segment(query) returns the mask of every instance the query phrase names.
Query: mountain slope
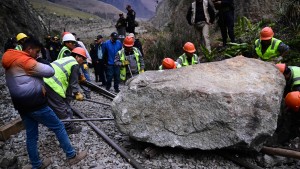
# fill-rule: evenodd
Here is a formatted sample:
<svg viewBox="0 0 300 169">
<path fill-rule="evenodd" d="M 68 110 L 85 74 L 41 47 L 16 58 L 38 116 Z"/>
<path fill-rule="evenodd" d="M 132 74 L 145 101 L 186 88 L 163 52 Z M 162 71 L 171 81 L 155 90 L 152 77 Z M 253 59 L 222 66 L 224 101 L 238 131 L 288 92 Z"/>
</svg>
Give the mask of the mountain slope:
<svg viewBox="0 0 300 169">
<path fill-rule="evenodd" d="M 69 7 L 75 9 L 90 13 L 95 14 L 105 19 L 117 19 L 119 13 L 122 13 L 122 11 L 111 5 L 97 0 L 87 0 L 83 1 L 79 0 L 49 0 L 52 2 Z"/>
</svg>

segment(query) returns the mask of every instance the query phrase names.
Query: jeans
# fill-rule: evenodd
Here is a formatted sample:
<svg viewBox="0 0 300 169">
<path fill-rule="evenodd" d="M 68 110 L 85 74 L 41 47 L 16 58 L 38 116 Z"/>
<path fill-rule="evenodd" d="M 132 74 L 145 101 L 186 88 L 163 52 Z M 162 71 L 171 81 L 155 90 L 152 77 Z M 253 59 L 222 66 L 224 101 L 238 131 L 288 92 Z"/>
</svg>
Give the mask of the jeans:
<svg viewBox="0 0 300 169">
<path fill-rule="evenodd" d="M 75 157 L 76 153 L 70 142 L 70 141 L 63 124 L 62 123 L 58 118 L 50 107 L 46 106 L 34 112 L 33 112 L 25 114 L 21 114 L 21 117 L 24 125 L 26 129 L 26 140 L 27 150 L 32 166 L 33 169 L 39 168 L 42 164 L 42 162 L 39 157 L 38 149 L 37 145 L 38 137 L 38 124 L 40 123 L 44 125 L 54 132 L 60 144 L 60 146 L 66 154 L 66 158 L 70 158 Z"/>
<path fill-rule="evenodd" d="M 107 67 L 107 71 L 106 75 L 107 77 L 106 90 L 109 90 L 111 87 L 112 80 L 114 77 L 114 88 L 117 92 L 119 89 L 120 73 L 120 67 L 118 66 L 112 65 L 108 65 Z"/>
<path fill-rule="evenodd" d="M 86 80 L 90 82 L 91 81 L 90 76 L 88 72 L 88 71 L 83 68 L 83 65 L 81 65 L 80 68 L 83 74 L 86 79 Z"/>
</svg>

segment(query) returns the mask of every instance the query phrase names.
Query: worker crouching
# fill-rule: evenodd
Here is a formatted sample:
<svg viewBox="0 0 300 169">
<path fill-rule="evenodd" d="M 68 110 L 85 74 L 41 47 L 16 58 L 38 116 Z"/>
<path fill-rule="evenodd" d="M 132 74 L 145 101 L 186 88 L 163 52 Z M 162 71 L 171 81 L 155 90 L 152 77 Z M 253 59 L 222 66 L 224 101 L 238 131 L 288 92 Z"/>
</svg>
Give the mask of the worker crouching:
<svg viewBox="0 0 300 169">
<path fill-rule="evenodd" d="M 73 113 L 70 106 L 70 98 L 74 95 L 76 100 L 81 101 L 83 100 L 83 96 L 80 92 L 80 88 L 78 82 L 78 78 L 79 80 L 78 74 L 80 67 L 86 59 L 86 51 L 82 48 L 78 47 L 73 49 L 71 55 L 55 61 L 51 63 L 52 67 L 54 68 L 55 72 L 54 76 L 48 78 L 44 78 L 44 83 L 45 81 L 49 106 L 53 109 L 57 116 L 61 119 L 69 119 L 73 118 Z M 75 125 L 71 122 L 64 123 L 66 129 L 69 134 L 77 133 L 81 131 L 81 127 Z M 80 79 L 83 80 L 85 79 Z"/>
<path fill-rule="evenodd" d="M 159 70 L 172 69 L 180 68 L 182 66 L 173 60 L 174 59 L 168 58 L 164 58 L 162 62 L 162 65 L 160 65 Z"/>
<path fill-rule="evenodd" d="M 128 36 L 124 39 L 123 44 L 123 48 L 119 51 L 118 52 L 115 58 L 115 65 L 120 66 L 120 79 L 123 81 L 125 81 L 130 78 L 144 72 L 144 62 L 143 57 L 141 53 L 138 48 L 134 47 L 134 39 L 131 37 Z"/>
</svg>

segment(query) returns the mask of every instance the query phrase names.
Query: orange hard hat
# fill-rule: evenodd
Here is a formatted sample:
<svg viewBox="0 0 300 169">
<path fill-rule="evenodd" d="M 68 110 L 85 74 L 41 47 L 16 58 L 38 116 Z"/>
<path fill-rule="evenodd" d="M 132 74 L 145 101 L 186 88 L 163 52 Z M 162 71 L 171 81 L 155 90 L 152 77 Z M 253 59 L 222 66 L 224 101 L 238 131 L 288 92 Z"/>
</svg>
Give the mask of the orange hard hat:
<svg viewBox="0 0 300 169">
<path fill-rule="evenodd" d="M 71 34 L 71 32 L 63 32 L 61 37 L 62 37 L 67 34 Z"/>
<path fill-rule="evenodd" d="M 72 52 L 73 53 L 77 54 L 85 58 L 86 59 L 87 58 L 86 53 L 86 52 L 83 48 L 79 47 L 77 47 L 73 49 Z"/>
<path fill-rule="evenodd" d="M 194 53 L 196 50 L 194 44 L 190 42 L 186 42 L 183 47 L 183 50 L 190 53 Z"/>
<path fill-rule="evenodd" d="M 269 40 L 273 38 L 274 34 L 274 33 L 271 27 L 266 27 L 262 29 L 260 33 L 260 39 L 263 40 Z"/>
<path fill-rule="evenodd" d="M 173 59 L 169 58 L 164 58 L 162 62 L 162 65 L 164 69 L 175 69 L 176 67 L 176 65 Z"/>
<path fill-rule="evenodd" d="M 279 70 L 281 73 L 285 73 L 284 72 L 286 68 L 286 64 L 285 64 L 279 63 L 281 64 L 276 64 L 276 66 Z"/>
<path fill-rule="evenodd" d="M 298 91 L 294 91 L 289 93 L 288 93 L 286 97 L 285 98 L 285 103 L 287 107 L 292 109 L 293 111 L 297 112 L 299 111 L 300 101 L 300 92 Z"/>
<path fill-rule="evenodd" d="M 127 36 L 126 36 L 123 42 L 123 45 L 127 47 L 133 47 L 134 43 L 134 41 L 133 37 Z"/>
</svg>

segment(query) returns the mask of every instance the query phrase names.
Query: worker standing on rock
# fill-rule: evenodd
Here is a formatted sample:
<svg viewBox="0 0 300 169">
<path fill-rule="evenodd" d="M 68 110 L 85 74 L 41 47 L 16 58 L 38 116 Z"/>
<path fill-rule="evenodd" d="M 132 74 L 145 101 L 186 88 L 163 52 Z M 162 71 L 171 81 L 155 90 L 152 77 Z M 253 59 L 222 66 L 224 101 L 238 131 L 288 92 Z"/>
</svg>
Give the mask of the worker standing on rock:
<svg viewBox="0 0 300 169">
<path fill-rule="evenodd" d="M 135 33 L 135 27 L 137 26 L 136 23 L 135 19 L 136 17 L 136 12 L 132 9 L 131 5 L 127 5 L 126 10 L 128 11 L 127 14 L 126 20 L 127 22 L 126 32 L 131 33 Z"/>
<path fill-rule="evenodd" d="M 184 54 L 180 56 L 177 60 L 177 62 L 180 66 L 184 67 L 185 66 L 192 65 L 200 63 L 200 61 L 199 57 L 195 54 L 196 50 L 194 44 L 190 42 L 188 42 L 183 46 Z"/>
<path fill-rule="evenodd" d="M 83 96 L 80 92 L 78 81 L 78 79 L 84 81 L 85 79 L 83 75 L 78 78 L 80 66 L 85 62 L 86 58 L 86 51 L 82 48 L 78 47 L 72 50 L 71 56 L 62 58 L 51 63 L 52 67 L 53 67 L 55 71 L 55 75 L 49 78 L 44 78 L 44 82 L 46 83 L 45 87 L 47 92 L 48 102 L 50 106 L 54 111 L 60 119 L 73 119 L 73 113 L 70 106 L 69 101 L 70 103 L 70 97 L 72 97 L 72 92 L 74 95 L 76 100 L 81 101 L 83 100 Z M 81 127 L 75 126 L 75 124 L 71 122 L 65 122 L 65 128 L 69 134 L 79 133 L 81 131 Z"/>
<path fill-rule="evenodd" d="M 260 39 L 257 39 L 255 42 L 255 49 L 257 57 L 258 57 L 264 61 L 269 61 L 275 63 L 279 63 L 288 52 L 289 50 L 289 46 L 285 44 L 280 40 L 273 37 L 274 35 L 274 33 L 271 27 L 266 27 L 262 29 L 260 33 Z"/>
<path fill-rule="evenodd" d="M 38 138 L 38 127 L 39 123 L 44 125 L 54 132 L 60 144 L 60 146 L 66 154 L 69 164 L 72 165 L 77 163 L 86 157 L 87 153 L 86 150 L 77 154 L 71 144 L 63 124 L 57 117 L 51 108 L 47 104 L 46 92 L 44 86 L 43 77 L 50 77 L 54 75 L 54 70 L 48 61 L 41 58 L 37 58 L 43 45 L 39 41 L 31 37 L 23 42 L 23 51 L 13 50 L 9 50 L 3 55 L 2 64 L 5 70 L 6 83 L 9 89 L 14 106 L 19 112 L 26 130 L 26 142 L 27 150 L 31 164 L 24 167 L 25 168 L 31 168 L 35 169 L 40 168 L 45 168 L 51 164 L 51 158 L 47 158 L 42 161 L 39 157 L 37 144 Z"/>
<path fill-rule="evenodd" d="M 128 36 L 124 39 L 123 44 L 123 49 L 119 50 L 115 58 L 115 65 L 121 66 L 120 67 L 120 79 L 123 81 L 125 81 L 130 78 L 144 72 L 144 66 L 145 68 L 143 57 L 138 48 L 134 47 L 134 38 Z"/>
<path fill-rule="evenodd" d="M 29 37 L 27 35 L 23 33 L 19 33 L 16 37 L 18 45 L 14 48 L 17 50 L 23 51 L 22 50 L 23 45 L 24 41 Z"/>
<path fill-rule="evenodd" d="M 211 0 L 197 0 L 193 2 L 188 10 L 188 12 L 186 18 L 189 24 L 194 26 L 197 31 L 201 34 L 204 40 L 204 44 L 208 51 L 211 52 L 211 48 L 209 36 L 209 29 L 210 25 L 214 23 L 215 17 L 215 11 L 214 6 Z"/>
<path fill-rule="evenodd" d="M 172 59 L 170 58 L 164 58 L 162 62 L 162 65 L 159 66 L 159 70 L 170 69 L 174 69 L 182 67 L 176 62 Z"/>
</svg>

